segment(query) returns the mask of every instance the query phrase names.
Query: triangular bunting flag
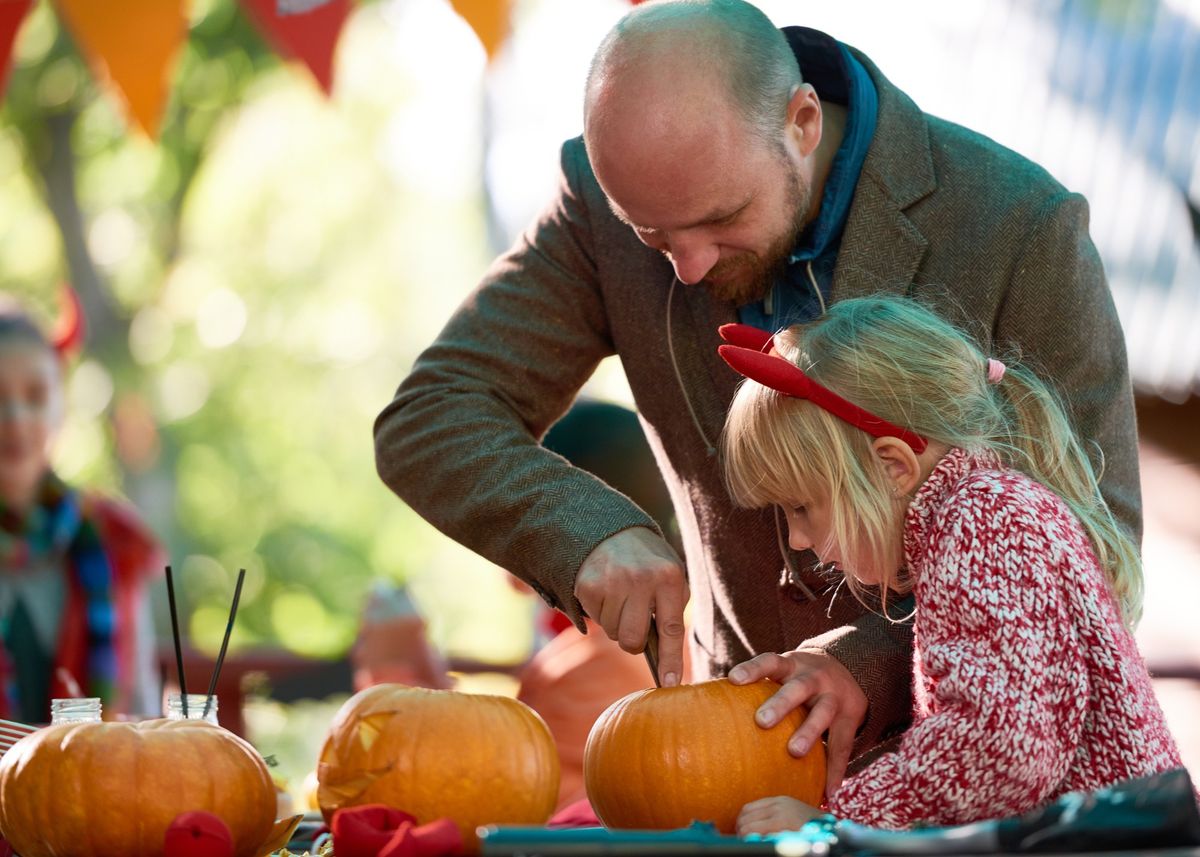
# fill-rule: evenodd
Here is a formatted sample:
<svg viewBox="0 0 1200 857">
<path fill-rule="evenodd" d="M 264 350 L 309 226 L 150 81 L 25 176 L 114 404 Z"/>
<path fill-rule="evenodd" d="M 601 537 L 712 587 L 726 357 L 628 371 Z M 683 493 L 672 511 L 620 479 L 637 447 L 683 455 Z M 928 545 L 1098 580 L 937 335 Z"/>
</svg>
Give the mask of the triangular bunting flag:
<svg viewBox="0 0 1200 857">
<path fill-rule="evenodd" d="M 54 0 L 98 80 L 119 90 L 133 119 L 152 138 L 156 137 L 168 95 L 173 62 L 187 35 L 187 19 L 182 0 Z"/>
<path fill-rule="evenodd" d="M 16 36 L 31 4 L 31 0 L 0 0 L 0 95 L 2 95 L 7 83 L 12 51 Z"/>
<path fill-rule="evenodd" d="M 507 39 L 510 29 L 513 0 L 450 0 L 451 5 L 458 14 L 467 21 L 480 40 L 490 62 Z"/>
<path fill-rule="evenodd" d="M 333 84 L 333 58 L 339 36 L 350 11 L 350 0 L 240 0 L 265 37 L 278 52 L 286 57 L 302 61 L 309 69 L 324 92 L 330 95 Z"/>
</svg>

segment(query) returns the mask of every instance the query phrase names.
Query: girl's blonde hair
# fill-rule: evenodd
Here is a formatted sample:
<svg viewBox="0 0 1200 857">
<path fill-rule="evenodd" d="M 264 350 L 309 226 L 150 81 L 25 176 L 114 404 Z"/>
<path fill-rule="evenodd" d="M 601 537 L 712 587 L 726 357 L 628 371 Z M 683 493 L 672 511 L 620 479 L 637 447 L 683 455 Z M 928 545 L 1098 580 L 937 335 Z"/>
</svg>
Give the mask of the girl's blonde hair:
<svg viewBox="0 0 1200 857">
<path fill-rule="evenodd" d="M 1101 498 L 1097 475 L 1052 391 L 1026 368 L 1010 363 L 1000 383 L 988 383 L 986 355 L 963 333 L 913 300 L 896 297 L 872 297 L 840 301 L 819 319 L 776 334 L 775 350 L 819 383 L 875 415 L 940 443 L 972 451 L 993 451 L 1003 463 L 1030 476 L 1060 496 L 1079 519 L 1111 584 L 1127 624 L 1132 628 L 1141 616 L 1142 570 L 1137 548 Z M 901 573 L 904 500 L 896 498 L 872 447 L 873 437 L 806 400 L 785 396 L 749 380 L 740 386 L 726 421 L 721 442 L 725 477 L 734 502 L 745 507 L 786 506 L 806 499 L 802 492 L 817 490 L 830 507 L 831 535 L 850 571 L 865 563 L 889 570 L 881 583 L 882 591 L 906 592 L 911 585 Z M 847 584 L 862 599 L 862 585 L 847 574 Z"/>
</svg>

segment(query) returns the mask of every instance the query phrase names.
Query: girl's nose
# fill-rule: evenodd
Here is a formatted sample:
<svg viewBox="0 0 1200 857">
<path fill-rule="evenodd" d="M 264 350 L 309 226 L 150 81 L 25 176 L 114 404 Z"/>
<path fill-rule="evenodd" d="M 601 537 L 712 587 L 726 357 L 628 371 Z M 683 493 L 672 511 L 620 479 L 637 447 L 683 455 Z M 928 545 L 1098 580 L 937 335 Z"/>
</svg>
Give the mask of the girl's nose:
<svg viewBox="0 0 1200 857">
<path fill-rule="evenodd" d="M 802 551 L 813 547 L 812 541 L 802 529 L 795 525 L 789 522 L 789 545 L 793 550 Z"/>
</svg>

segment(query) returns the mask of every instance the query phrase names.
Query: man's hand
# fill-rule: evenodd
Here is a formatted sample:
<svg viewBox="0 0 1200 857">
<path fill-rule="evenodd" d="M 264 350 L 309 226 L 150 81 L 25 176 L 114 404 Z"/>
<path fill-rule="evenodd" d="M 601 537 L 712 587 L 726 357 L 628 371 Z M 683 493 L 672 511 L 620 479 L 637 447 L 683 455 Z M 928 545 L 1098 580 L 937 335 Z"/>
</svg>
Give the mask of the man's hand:
<svg viewBox="0 0 1200 857">
<path fill-rule="evenodd" d="M 809 715 L 788 741 L 789 752 L 796 757 L 802 756 L 819 740 L 822 733 L 828 730 L 826 795 L 832 795 L 843 779 L 850 757 L 855 736 L 865 717 L 868 706 L 867 698 L 849 671 L 832 656 L 819 651 L 805 650 L 778 654 L 763 654 L 733 668 L 728 675 L 733 684 L 746 684 L 769 677 L 783 686 L 756 711 L 756 723 L 769 729 L 801 705 L 808 705 Z"/>
<path fill-rule="evenodd" d="M 597 545 L 580 566 L 574 593 L 588 615 L 602 626 L 609 637 L 629 653 L 641 653 L 645 646 L 651 616 L 655 617 L 659 638 L 659 678 L 663 686 L 678 685 L 682 674 L 684 635 L 683 611 L 689 596 L 686 576 L 681 562 L 671 546 L 651 530 L 639 526 L 619 532 Z"/>
<path fill-rule="evenodd" d="M 797 831 L 807 822 L 822 815 L 822 811 L 794 798 L 783 796 L 777 796 L 757 800 L 747 804 L 740 811 L 736 824 L 736 832 L 739 837 L 755 834 L 766 835 L 786 831 Z"/>
</svg>

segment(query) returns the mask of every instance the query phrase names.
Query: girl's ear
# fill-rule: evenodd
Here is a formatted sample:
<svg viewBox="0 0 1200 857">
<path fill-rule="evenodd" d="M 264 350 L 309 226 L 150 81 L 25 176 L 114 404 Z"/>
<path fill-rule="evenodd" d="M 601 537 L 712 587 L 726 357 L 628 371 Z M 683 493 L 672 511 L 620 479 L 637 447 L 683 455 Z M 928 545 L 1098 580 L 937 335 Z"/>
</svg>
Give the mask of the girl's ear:
<svg viewBox="0 0 1200 857">
<path fill-rule="evenodd" d="M 881 437 L 873 441 L 872 448 L 881 465 L 896 497 L 908 495 L 917 488 L 922 480 L 921 470 L 917 455 L 907 443 L 895 437 Z"/>
</svg>

